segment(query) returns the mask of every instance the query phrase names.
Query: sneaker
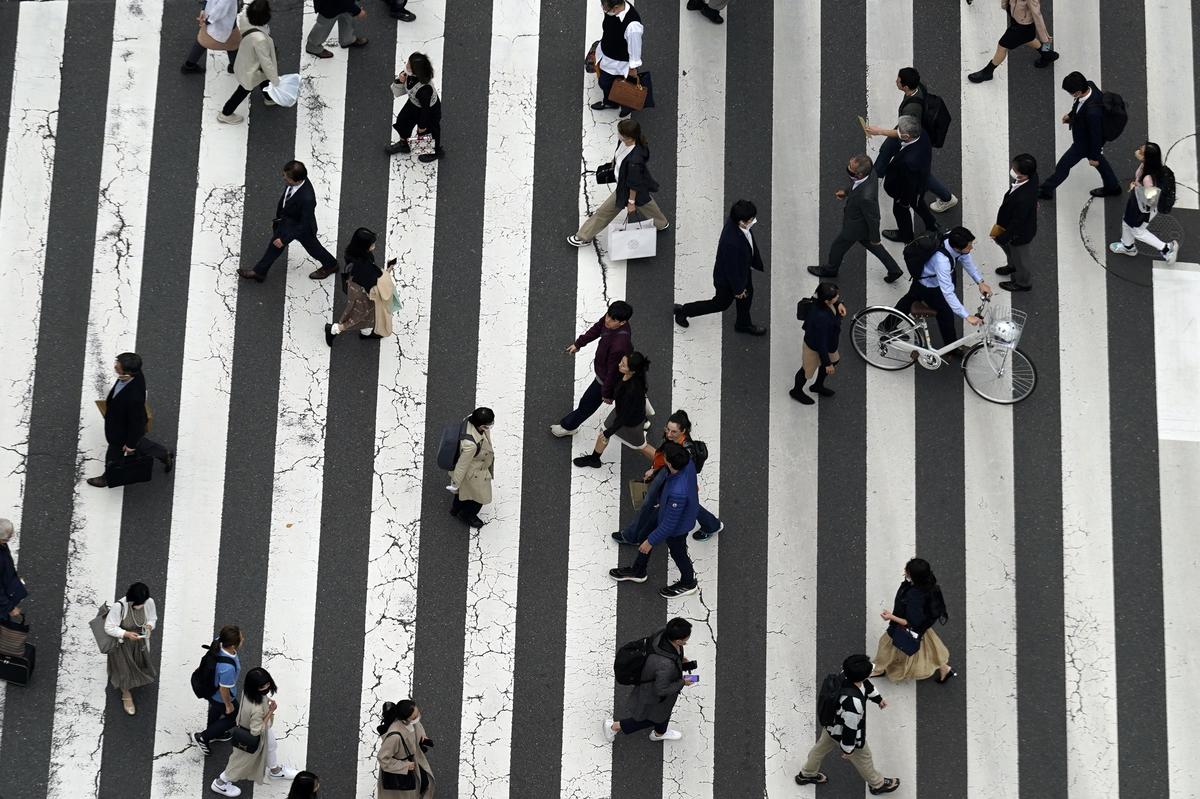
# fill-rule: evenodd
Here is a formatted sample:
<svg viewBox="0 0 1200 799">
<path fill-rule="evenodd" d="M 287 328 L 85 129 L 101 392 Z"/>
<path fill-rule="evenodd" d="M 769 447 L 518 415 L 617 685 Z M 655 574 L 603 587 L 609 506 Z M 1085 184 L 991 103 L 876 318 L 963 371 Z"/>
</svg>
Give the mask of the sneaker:
<svg viewBox="0 0 1200 799">
<path fill-rule="evenodd" d="M 652 729 L 649 735 L 649 740 L 657 742 L 667 740 L 678 740 L 682 738 L 682 734 L 675 730 L 669 729 L 660 736 Z"/>
<path fill-rule="evenodd" d="M 698 583 L 694 582 L 689 586 L 681 582 L 677 582 L 671 585 L 663 587 L 658 593 L 665 598 L 676 598 L 696 593 L 698 590 Z"/>
<path fill-rule="evenodd" d="M 664 226 L 660 228 L 656 228 L 656 232 L 660 233 L 666 231 L 670 228 L 670 223 L 668 222 Z"/>
<path fill-rule="evenodd" d="M 952 194 L 950 199 L 943 201 L 939 200 L 929 204 L 930 210 L 936 213 L 942 213 L 951 209 L 959 203 L 959 199 L 954 195 Z"/>
<path fill-rule="evenodd" d="M 601 456 L 594 452 L 587 455 L 577 457 L 573 459 L 573 464 L 578 467 L 600 468 L 602 464 Z"/>
<path fill-rule="evenodd" d="M 227 115 L 218 111 L 217 120 L 222 123 L 233 125 L 241 124 L 244 120 L 243 116 L 235 113 Z"/>
<path fill-rule="evenodd" d="M 604 734 L 606 742 L 613 743 L 615 740 L 617 733 L 612 730 L 612 725 L 616 722 L 610 718 L 604 722 Z"/>
<path fill-rule="evenodd" d="M 897 778 L 885 778 L 883 783 L 878 787 L 869 787 L 870 794 L 875 795 L 890 793 L 896 791 L 900 786 L 900 780 Z"/>
<path fill-rule="evenodd" d="M 590 241 L 586 241 L 573 234 L 567 237 L 568 243 L 576 247 L 584 247 L 591 243 Z"/>
<path fill-rule="evenodd" d="M 271 779 L 292 780 L 299 774 L 298 770 L 286 765 L 280 765 L 278 774 L 274 769 L 268 769 L 268 774 Z"/>
<path fill-rule="evenodd" d="M 723 522 L 720 522 L 719 526 L 715 531 L 708 532 L 701 530 L 692 534 L 693 539 L 700 541 L 708 540 L 710 538 L 723 530 L 725 526 Z"/>
<path fill-rule="evenodd" d="M 218 776 L 210 785 L 210 789 L 214 792 L 229 797 L 237 797 L 241 795 L 241 789 L 230 782 L 222 782 Z"/>
<path fill-rule="evenodd" d="M 569 430 L 559 424 L 554 424 L 550 426 L 550 432 L 557 437 L 566 437 L 573 436 L 578 432 L 578 428 L 573 430 Z"/>
<path fill-rule="evenodd" d="M 1173 241 L 1167 244 L 1166 251 L 1163 255 L 1164 261 L 1169 265 L 1175 264 L 1178 256 L 1179 245 L 1178 241 Z"/>
<path fill-rule="evenodd" d="M 228 742 L 232 740 L 232 730 L 228 731 L 229 732 L 224 733 L 222 737 L 217 737 L 210 739 L 210 743 L 215 742 Z"/>
<path fill-rule="evenodd" d="M 1108 248 L 1111 253 L 1120 255 L 1131 256 L 1137 256 L 1138 252 L 1136 245 L 1131 247 L 1126 247 L 1123 243 L 1118 241 L 1109 244 Z"/>
<path fill-rule="evenodd" d="M 200 736 L 200 733 L 192 733 L 188 735 L 189 741 L 197 746 L 205 756 L 211 755 L 211 750 L 208 743 L 203 740 Z"/>
<path fill-rule="evenodd" d="M 609 577 L 618 582 L 629 581 L 639 583 L 644 583 L 647 579 L 646 575 L 638 576 L 631 567 L 623 567 L 619 568 L 614 568 L 609 570 Z"/>
<path fill-rule="evenodd" d="M 620 531 L 612 532 L 612 538 L 619 544 L 633 546 L 637 546 L 636 542 L 631 542 L 624 539 Z"/>
</svg>

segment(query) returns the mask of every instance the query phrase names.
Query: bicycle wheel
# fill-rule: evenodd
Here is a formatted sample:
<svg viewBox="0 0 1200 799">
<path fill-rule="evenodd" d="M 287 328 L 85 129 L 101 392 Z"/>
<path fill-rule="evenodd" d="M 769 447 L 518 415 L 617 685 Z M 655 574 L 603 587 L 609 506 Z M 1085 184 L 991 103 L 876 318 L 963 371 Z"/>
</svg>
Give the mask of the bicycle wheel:
<svg viewBox="0 0 1200 799">
<path fill-rule="evenodd" d="M 991 402 L 1010 405 L 1022 401 L 1032 394 L 1036 386 L 1037 374 L 1033 362 L 1018 348 L 988 351 L 984 344 L 980 342 L 963 357 L 962 370 L 967 384 L 980 397 Z"/>
<path fill-rule="evenodd" d="M 917 329 L 906 316 L 892 308 L 875 306 L 860 310 L 852 319 L 851 336 L 854 348 L 860 357 L 869 364 L 877 368 L 893 371 L 911 367 L 915 361 L 910 350 L 893 346 L 896 341 L 914 341 Z"/>
</svg>

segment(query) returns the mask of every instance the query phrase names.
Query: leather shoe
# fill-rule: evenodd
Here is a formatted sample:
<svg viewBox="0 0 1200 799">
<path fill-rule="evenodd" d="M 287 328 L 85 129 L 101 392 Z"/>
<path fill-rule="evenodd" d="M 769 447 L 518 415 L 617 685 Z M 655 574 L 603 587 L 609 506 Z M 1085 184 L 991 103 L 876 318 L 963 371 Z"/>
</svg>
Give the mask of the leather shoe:
<svg viewBox="0 0 1200 799">
<path fill-rule="evenodd" d="M 362 47 L 368 44 L 368 39 L 364 37 L 358 37 L 352 42 L 346 45 L 341 45 L 342 49 L 357 48 Z"/>
<path fill-rule="evenodd" d="M 316 57 L 322 59 L 326 59 L 333 58 L 334 54 L 326 48 L 322 48 L 319 52 L 314 52 L 308 51 L 308 54 Z"/>
<path fill-rule="evenodd" d="M 768 332 L 766 327 L 751 324 L 747 326 L 739 326 L 735 325 L 734 331 L 755 336 L 763 336 Z"/>
<path fill-rule="evenodd" d="M 592 103 L 589 107 L 593 110 L 598 110 L 615 109 L 619 107 L 617 104 L 603 100 Z"/>
<path fill-rule="evenodd" d="M 1089 192 L 1091 196 L 1100 198 L 1101 197 L 1116 196 L 1122 194 L 1121 188 L 1119 187 L 1101 187 L 1093 189 Z"/>
<path fill-rule="evenodd" d="M 882 237 L 890 241 L 906 244 L 910 242 L 913 239 L 902 237 L 899 231 L 895 229 L 882 230 Z"/>
<path fill-rule="evenodd" d="M 904 274 L 901 270 L 896 272 L 890 272 L 886 274 L 884 279 L 886 283 L 890 284 L 895 282 L 901 278 Z"/>
<path fill-rule="evenodd" d="M 823 278 L 836 278 L 838 273 L 830 268 L 821 266 L 808 266 L 807 271 L 812 275 Z"/>
<path fill-rule="evenodd" d="M 324 326 L 324 335 L 327 346 L 332 347 L 336 336 L 332 331 L 332 324 L 326 323 Z"/>
<path fill-rule="evenodd" d="M 316 280 L 322 280 L 333 274 L 337 271 L 336 265 L 331 267 L 322 267 L 309 274 L 309 278 Z"/>
<path fill-rule="evenodd" d="M 99 476 L 101 477 L 88 478 L 86 482 L 90 485 L 94 487 L 107 487 L 108 485 L 105 476 Z"/>
<path fill-rule="evenodd" d="M 683 306 L 678 304 L 674 305 L 674 320 L 676 324 L 683 328 L 689 327 L 689 321 L 687 317 L 683 312 Z"/>
<path fill-rule="evenodd" d="M 390 12 L 390 16 L 402 22 L 410 22 L 415 21 L 416 15 L 412 12 L 404 8 L 399 9 L 394 9 Z"/>
<path fill-rule="evenodd" d="M 1005 276 L 1010 275 L 1014 273 L 1014 268 L 1008 265 L 1003 266 L 999 267 L 994 271 L 998 275 Z"/>
<path fill-rule="evenodd" d="M 265 278 L 253 270 L 243 269 L 239 269 L 238 274 L 243 278 L 253 280 L 260 283 L 264 282 Z"/>
<path fill-rule="evenodd" d="M 721 16 L 719 11 L 710 7 L 703 3 L 697 10 L 706 18 L 715 24 L 723 24 L 724 20 Z"/>
<path fill-rule="evenodd" d="M 1011 292 L 1025 292 L 1031 290 L 1031 286 L 1023 286 L 1011 281 L 1001 281 L 998 287 Z"/>
</svg>

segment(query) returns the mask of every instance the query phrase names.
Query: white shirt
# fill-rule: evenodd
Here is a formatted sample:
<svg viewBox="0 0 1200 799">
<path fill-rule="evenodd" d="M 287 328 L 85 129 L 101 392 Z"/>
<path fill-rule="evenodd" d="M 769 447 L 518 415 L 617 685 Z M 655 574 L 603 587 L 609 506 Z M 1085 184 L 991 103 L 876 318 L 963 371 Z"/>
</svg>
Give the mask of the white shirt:
<svg viewBox="0 0 1200 799">
<path fill-rule="evenodd" d="M 903 149 L 919 140 L 919 136 L 908 141 L 901 139 L 900 149 Z"/>
<path fill-rule="evenodd" d="M 745 228 L 740 226 L 739 224 L 739 228 L 747 240 L 750 245 L 753 254 L 754 248 L 754 242 L 749 228 Z"/>
<path fill-rule="evenodd" d="M 629 62 L 616 60 L 604 55 L 602 49 L 598 44 L 596 53 L 597 63 L 604 72 L 613 75 L 626 76 L 630 70 L 642 66 L 642 38 L 644 31 L 644 27 L 641 22 L 633 22 L 625 29 L 625 38 L 630 58 Z M 621 14 L 614 15 L 623 22 L 633 3 L 627 1 Z"/>
<path fill-rule="evenodd" d="M 302 181 L 294 185 L 289 185 L 285 190 L 283 197 L 283 205 L 286 206 L 286 204 L 296 192 L 299 188 L 303 186 L 306 181 Z"/>
<path fill-rule="evenodd" d="M 105 633 L 117 639 L 124 639 L 125 630 L 121 628 L 121 623 L 129 606 L 125 599 L 121 598 L 111 604 L 105 622 Z M 153 598 L 148 598 L 143 608 L 145 615 L 145 623 L 151 627 L 157 628 L 157 615 Z"/>
<path fill-rule="evenodd" d="M 861 184 L 871 176 L 870 173 L 868 175 L 861 178 L 857 178 L 852 181 L 851 192 L 857 188 Z"/>
<path fill-rule="evenodd" d="M 1028 178 L 1027 178 L 1018 182 L 1011 182 L 1010 189 L 1008 193 L 1010 194 L 1020 187 L 1028 183 Z"/>
<path fill-rule="evenodd" d="M 237 0 L 207 0 L 204 11 L 205 17 L 208 23 L 207 32 L 213 39 L 223 42 L 227 41 L 232 32 L 233 27 L 236 21 L 238 6 Z"/>
<path fill-rule="evenodd" d="M 932 256 L 925 266 L 919 282 L 926 287 L 937 287 L 941 289 L 944 298 L 953 312 L 961 318 L 966 318 L 969 314 L 957 297 L 953 276 L 953 266 L 950 253 L 964 268 L 977 285 L 983 278 L 969 253 L 962 253 L 955 250 L 946 242 L 940 251 Z"/>
<path fill-rule="evenodd" d="M 112 394 L 114 398 L 118 395 L 129 382 L 132 382 L 132 380 L 127 381 L 118 379 L 115 384 L 113 388 Z"/>
<path fill-rule="evenodd" d="M 619 172 L 621 165 L 623 161 L 633 149 L 635 145 L 627 145 L 623 140 L 619 144 L 614 159 L 614 171 Z"/>
</svg>

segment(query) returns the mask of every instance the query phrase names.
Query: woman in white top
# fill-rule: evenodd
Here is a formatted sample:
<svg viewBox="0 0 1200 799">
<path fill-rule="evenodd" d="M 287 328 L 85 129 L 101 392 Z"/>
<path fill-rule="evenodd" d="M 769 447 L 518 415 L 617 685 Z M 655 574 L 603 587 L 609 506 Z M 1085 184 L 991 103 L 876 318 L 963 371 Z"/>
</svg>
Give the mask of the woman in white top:
<svg viewBox="0 0 1200 799">
<path fill-rule="evenodd" d="M 660 188 L 650 173 L 647 164 L 650 154 L 647 142 L 637 121 L 623 118 L 617 125 L 619 140 L 612 162 L 612 175 L 616 185 L 614 191 L 598 205 L 596 211 L 584 222 L 576 233 L 567 237 L 569 243 L 577 247 L 586 246 L 624 210 L 630 216 L 641 214 L 653 221 L 656 230 L 665 231 L 670 224 L 651 195 Z"/>
<path fill-rule="evenodd" d="M 238 27 L 242 35 L 239 51 L 242 55 L 237 60 L 233 71 L 239 84 L 217 116 L 218 121 L 227 124 L 240 124 L 245 118 L 234 112 L 255 88 L 265 89 L 268 84 L 278 86 L 280 82 L 275 44 L 271 36 L 269 26 L 271 11 L 268 0 L 252 0 L 238 16 Z M 275 105 L 269 97 L 264 97 L 264 105 Z"/>
<path fill-rule="evenodd" d="M 223 50 L 227 52 L 229 60 L 228 72 L 232 73 L 241 36 L 236 23 L 238 8 L 238 0 L 206 0 L 198 17 L 199 29 L 196 39 L 180 71 L 185 74 L 203 74 L 206 68 L 202 62 L 207 50 Z"/>
<path fill-rule="evenodd" d="M 110 683 L 120 691 L 125 712 L 132 716 L 136 712 L 131 690 L 154 682 L 159 674 L 149 655 L 150 636 L 157 624 L 156 608 L 148 587 L 143 583 L 137 582 L 129 586 L 124 598 L 116 600 L 110 608 L 105 623 L 105 632 L 119 641 L 119 645 L 113 648 L 107 656 L 107 670 Z"/>
<path fill-rule="evenodd" d="M 1167 263 L 1174 264 L 1178 253 L 1178 242 L 1166 243 L 1148 230 L 1149 222 L 1156 216 L 1164 170 L 1160 146 L 1152 142 L 1146 142 L 1135 151 L 1136 158 L 1140 162 L 1130 186 L 1130 192 L 1122 222 L 1122 235 L 1120 241 L 1109 244 L 1109 250 L 1115 254 L 1134 256 L 1139 254 L 1134 240 L 1141 241 L 1155 248 Z"/>
</svg>

